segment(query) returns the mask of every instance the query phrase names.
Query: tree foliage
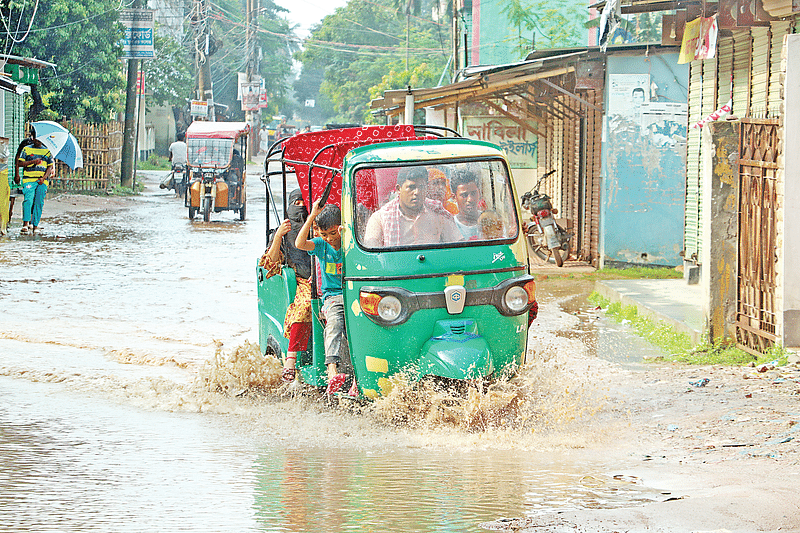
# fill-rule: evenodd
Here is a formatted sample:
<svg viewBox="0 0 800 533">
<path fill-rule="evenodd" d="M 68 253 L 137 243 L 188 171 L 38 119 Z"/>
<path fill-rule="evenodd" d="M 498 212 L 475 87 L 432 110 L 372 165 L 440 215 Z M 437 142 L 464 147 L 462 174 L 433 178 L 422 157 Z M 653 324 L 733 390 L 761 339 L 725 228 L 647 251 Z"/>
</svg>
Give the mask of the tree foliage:
<svg viewBox="0 0 800 533">
<path fill-rule="evenodd" d="M 230 118 L 243 119 L 244 115 L 237 97 L 238 72 L 246 72 L 248 63 L 247 35 L 246 28 L 247 18 L 243 2 L 236 0 L 218 0 L 214 7 L 215 16 L 212 22 L 212 31 L 214 36 L 221 44 L 217 52 L 210 57 L 211 73 L 215 101 L 228 105 Z M 288 11 L 271 0 L 261 0 L 261 7 L 257 19 L 257 32 L 255 37 L 254 52 L 256 59 L 255 72 L 262 76 L 271 102 L 270 106 L 271 110 L 277 110 L 288 104 L 291 88 L 289 82 L 292 72 L 292 55 L 298 48 L 297 41 L 288 22 L 283 14 Z M 259 47 L 261 60 L 258 60 Z"/>
<path fill-rule="evenodd" d="M 155 43 L 155 58 L 144 61 L 146 88 L 152 96 L 148 96 L 148 101 L 160 105 L 168 105 L 185 108 L 187 99 L 193 98 L 195 78 L 194 68 L 191 56 L 183 46 L 170 35 L 162 35 L 156 32 Z"/>
<path fill-rule="evenodd" d="M 582 45 L 587 44 L 581 41 L 585 24 L 588 17 L 588 10 L 584 2 L 577 0 L 504 0 L 504 5 L 500 11 L 505 15 L 511 26 L 517 28 L 521 57 L 532 49 L 557 48 Z"/>
<path fill-rule="evenodd" d="M 430 18 L 430 7 L 434 2 L 410 2 L 406 0 L 381 0 L 371 1 L 351 0 L 348 4 L 325 18 L 312 32 L 311 36 L 304 44 L 304 50 L 295 56 L 303 63 L 303 69 L 317 69 L 324 72 L 319 92 L 330 100 L 336 114 L 331 119 L 338 122 L 363 123 L 373 121 L 369 109 L 369 99 L 388 89 L 402 89 L 410 83 L 415 87 L 435 85 L 446 63 L 449 52 L 448 25 L 434 22 Z M 408 70 L 405 66 L 406 50 L 406 24 L 410 24 L 408 55 Z M 416 3 L 423 5 L 419 11 L 423 16 L 408 16 L 417 11 Z"/>
<path fill-rule="evenodd" d="M 56 64 L 56 70 L 41 70 L 38 91 L 55 114 L 73 119 L 81 119 L 93 122 L 106 122 L 121 108 L 124 80 L 118 59 L 121 53 L 122 28 L 118 23 L 119 0 L 54 0 L 35 2 L 31 0 L 5 0 L 0 8 L 4 24 L 0 31 L 3 38 L 3 53 L 40 59 Z M 38 6 L 34 17 L 34 5 Z M 25 31 L 30 23 L 30 32 Z"/>
</svg>

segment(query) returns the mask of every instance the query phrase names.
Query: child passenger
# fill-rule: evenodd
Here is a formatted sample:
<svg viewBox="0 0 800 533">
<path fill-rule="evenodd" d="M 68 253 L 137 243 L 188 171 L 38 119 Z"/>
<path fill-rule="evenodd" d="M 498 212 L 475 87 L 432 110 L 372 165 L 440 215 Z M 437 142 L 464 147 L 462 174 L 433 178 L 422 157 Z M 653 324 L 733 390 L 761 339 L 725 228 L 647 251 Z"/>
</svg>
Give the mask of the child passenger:
<svg viewBox="0 0 800 533">
<path fill-rule="evenodd" d="M 339 391 L 347 378 L 346 374 L 337 372 L 340 361 L 340 352 L 345 341 L 344 310 L 342 288 L 342 270 L 343 254 L 341 248 L 341 214 L 339 208 L 329 204 L 320 209 L 318 201 L 313 204 L 311 213 L 297 236 L 295 244 L 298 249 L 307 251 L 311 255 L 317 257 L 321 267 L 323 305 L 322 310 L 326 319 L 326 325 L 324 330 L 325 358 L 328 377 L 327 393 L 331 394 Z M 319 236 L 308 240 L 309 230 L 316 221 Z"/>
<path fill-rule="evenodd" d="M 311 275 L 311 267 L 309 254 L 295 248 L 295 240 L 307 218 L 307 211 L 302 199 L 301 191 L 297 189 L 290 193 L 287 211 L 288 218 L 276 229 L 268 249 L 258 263 L 267 271 L 266 278 L 281 273 L 282 258 L 286 260 L 287 264 L 295 270 L 297 287 L 294 300 L 287 309 L 284 324 L 284 336 L 290 340 L 282 375 L 282 381 L 289 383 L 296 379 L 296 362 L 299 353 L 306 350 L 311 331 L 311 287 L 309 279 Z"/>
</svg>

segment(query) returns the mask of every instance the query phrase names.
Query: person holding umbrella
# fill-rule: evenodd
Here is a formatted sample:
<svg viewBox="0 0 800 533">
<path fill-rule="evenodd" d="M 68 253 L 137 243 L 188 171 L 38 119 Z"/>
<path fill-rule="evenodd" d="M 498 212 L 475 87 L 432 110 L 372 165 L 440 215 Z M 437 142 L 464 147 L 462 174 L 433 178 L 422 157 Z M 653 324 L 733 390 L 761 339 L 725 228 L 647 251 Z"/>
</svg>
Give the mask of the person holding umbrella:
<svg viewBox="0 0 800 533">
<path fill-rule="evenodd" d="M 16 163 L 23 169 L 22 183 L 23 195 L 23 226 L 20 234 L 35 234 L 38 229 L 48 185 L 48 179 L 54 175 L 54 167 L 53 158 L 50 151 L 39 138 L 34 138 L 31 144 L 23 147 Z"/>
</svg>

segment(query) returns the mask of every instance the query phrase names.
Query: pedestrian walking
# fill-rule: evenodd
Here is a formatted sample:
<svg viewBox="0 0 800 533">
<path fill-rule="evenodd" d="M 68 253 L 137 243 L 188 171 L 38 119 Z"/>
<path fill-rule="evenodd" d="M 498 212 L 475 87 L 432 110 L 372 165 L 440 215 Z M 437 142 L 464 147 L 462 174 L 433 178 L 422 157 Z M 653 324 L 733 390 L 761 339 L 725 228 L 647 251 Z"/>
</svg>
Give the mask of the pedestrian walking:
<svg viewBox="0 0 800 533">
<path fill-rule="evenodd" d="M 17 165 L 23 169 L 22 181 L 23 203 L 23 226 L 20 234 L 35 234 L 38 230 L 49 180 L 54 174 L 54 167 L 53 158 L 50 152 L 39 139 L 33 138 L 30 144 L 21 147 L 20 154 L 17 159 Z"/>
</svg>

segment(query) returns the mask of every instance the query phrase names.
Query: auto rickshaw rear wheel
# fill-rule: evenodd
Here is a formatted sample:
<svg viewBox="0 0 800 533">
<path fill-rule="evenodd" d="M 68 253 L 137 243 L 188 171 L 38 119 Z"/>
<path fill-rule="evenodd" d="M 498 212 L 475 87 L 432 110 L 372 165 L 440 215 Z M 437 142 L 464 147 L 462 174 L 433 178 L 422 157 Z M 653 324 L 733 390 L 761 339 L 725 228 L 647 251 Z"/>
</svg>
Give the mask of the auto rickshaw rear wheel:
<svg viewBox="0 0 800 533">
<path fill-rule="evenodd" d="M 246 216 L 246 195 L 243 189 L 242 192 L 242 197 L 241 206 L 239 209 L 239 217 L 240 221 L 244 221 Z"/>
</svg>

